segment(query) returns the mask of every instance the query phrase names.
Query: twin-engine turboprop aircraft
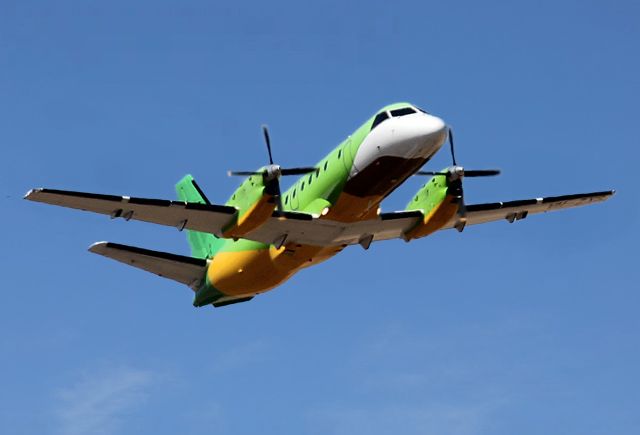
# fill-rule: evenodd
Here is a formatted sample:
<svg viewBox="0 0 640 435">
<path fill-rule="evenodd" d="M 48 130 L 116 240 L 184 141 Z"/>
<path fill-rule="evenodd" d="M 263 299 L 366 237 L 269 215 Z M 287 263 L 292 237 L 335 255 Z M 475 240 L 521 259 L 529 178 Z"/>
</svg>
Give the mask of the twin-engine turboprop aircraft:
<svg viewBox="0 0 640 435">
<path fill-rule="evenodd" d="M 186 231 L 193 256 L 189 257 L 101 241 L 89 247 L 90 251 L 148 271 L 190 286 L 195 291 L 194 306 L 212 305 L 216 307 L 246 301 L 283 283 L 299 270 L 327 260 L 350 245 L 358 244 L 367 250 L 373 241 L 400 238 L 408 242 L 440 230 L 454 228 L 461 232 L 466 226 L 504 219 L 512 223 L 533 214 L 596 203 L 608 199 L 615 191 L 608 191 L 503 202 L 465 205 L 462 182 L 465 177 L 491 176 L 499 174 L 499 170 L 468 170 L 456 164 L 452 132 L 442 120 L 409 103 L 398 103 L 383 108 L 313 167 L 283 168 L 273 162 L 268 129 L 263 128 L 270 164 L 255 171 L 228 173 L 247 177 L 224 205 L 212 204 L 189 174 L 175 185 L 179 201 L 152 199 L 76 192 L 40 188 L 29 191 L 25 199 L 105 214 L 113 218 L 131 219 L 175 227 Z M 380 213 L 380 202 L 409 177 L 416 174 L 433 176 L 419 190 L 403 211 Z M 419 172 L 449 138 L 452 166 L 438 172 Z M 280 189 L 280 178 L 287 175 L 299 175 L 297 182 L 283 194 Z"/>
</svg>

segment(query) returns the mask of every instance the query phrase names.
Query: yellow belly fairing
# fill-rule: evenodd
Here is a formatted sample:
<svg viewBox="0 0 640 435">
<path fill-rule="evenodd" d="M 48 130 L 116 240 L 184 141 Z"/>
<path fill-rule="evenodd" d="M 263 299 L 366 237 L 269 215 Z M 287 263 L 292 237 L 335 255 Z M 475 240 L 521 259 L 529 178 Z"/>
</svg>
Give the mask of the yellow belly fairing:
<svg viewBox="0 0 640 435">
<path fill-rule="evenodd" d="M 326 260 L 341 251 L 344 247 L 321 247 L 305 245 L 288 245 L 278 249 L 272 246 L 268 248 L 245 251 L 229 252 L 220 252 L 213 258 L 207 271 L 208 281 L 217 289 L 229 296 L 261 293 L 270 290 L 288 279 L 299 270 Z"/>
<path fill-rule="evenodd" d="M 343 192 L 338 199 L 333 207 L 329 211 L 325 217 L 327 219 L 346 223 L 372 219 L 377 215 L 379 205 L 384 197 L 378 195 L 363 197 L 359 197 Z"/>
<path fill-rule="evenodd" d="M 208 281 L 217 289 L 228 296 L 240 296 L 265 292 L 281 284 L 303 268 L 323 262 L 343 250 L 344 246 L 325 247 L 306 245 L 289 244 L 277 249 L 273 246 L 258 249 L 238 251 L 220 251 L 213 257 L 207 272 Z M 324 218 L 344 222 L 352 222 L 374 218 L 377 214 L 379 204 L 383 196 L 373 196 L 362 198 L 347 194 L 343 192 Z M 225 237 L 235 237 L 240 238 L 264 222 L 273 213 L 273 204 L 268 202 L 263 198 L 250 210 L 246 212 L 236 225 L 225 231 Z"/>
</svg>

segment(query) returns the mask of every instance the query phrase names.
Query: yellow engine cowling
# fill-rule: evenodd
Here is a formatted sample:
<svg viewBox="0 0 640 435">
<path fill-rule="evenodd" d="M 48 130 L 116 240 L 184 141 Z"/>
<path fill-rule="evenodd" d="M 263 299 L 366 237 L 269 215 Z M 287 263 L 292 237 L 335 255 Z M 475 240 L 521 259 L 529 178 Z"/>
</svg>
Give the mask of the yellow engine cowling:
<svg viewBox="0 0 640 435">
<path fill-rule="evenodd" d="M 453 191 L 450 186 L 445 175 L 434 175 L 418 192 L 413 199 L 407 206 L 406 210 L 417 210 L 421 212 L 423 216 L 422 220 L 413 228 L 404 234 L 405 241 L 427 236 L 440 229 L 455 216 L 458 211 L 460 202 L 458 193 Z"/>
<path fill-rule="evenodd" d="M 238 212 L 236 220 L 229 225 L 223 232 L 223 237 L 228 238 L 240 238 L 254 230 L 267 221 L 272 215 L 276 207 L 276 202 L 273 195 L 268 192 L 264 185 L 264 181 L 262 175 L 254 175 L 247 178 L 237 190 L 236 190 L 227 204 L 237 208 Z"/>
</svg>

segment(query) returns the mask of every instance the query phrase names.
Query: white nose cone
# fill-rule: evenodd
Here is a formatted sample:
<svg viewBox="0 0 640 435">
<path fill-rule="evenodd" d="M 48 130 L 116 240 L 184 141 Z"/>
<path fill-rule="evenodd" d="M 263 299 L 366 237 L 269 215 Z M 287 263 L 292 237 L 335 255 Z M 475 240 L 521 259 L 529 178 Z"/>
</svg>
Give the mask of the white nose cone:
<svg viewBox="0 0 640 435">
<path fill-rule="evenodd" d="M 374 128 L 367 136 L 358 149 L 350 175 L 353 176 L 379 160 L 386 157 L 397 158 L 405 160 L 412 160 L 416 159 L 423 160 L 428 159 L 440 149 L 446 139 L 448 130 L 444 121 L 438 117 L 421 112 L 389 118 Z"/>
<path fill-rule="evenodd" d="M 401 124 L 395 133 L 395 146 L 400 148 L 405 147 L 409 157 L 423 157 L 430 156 L 438 150 L 446 140 L 447 132 L 447 126 L 441 118 L 426 114 L 418 114 L 415 116 L 408 116 L 407 119 L 399 119 Z"/>
<path fill-rule="evenodd" d="M 383 144 L 379 152 L 385 155 L 389 155 L 411 159 L 414 158 L 427 158 L 434 154 L 442 145 L 446 141 L 447 127 L 442 118 L 422 113 L 415 114 L 392 119 L 388 121 L 388 126 L 381 125 L 381 127 L 388 127 L 386 137 L 382 138 Z"/>
<path fill-rule="evenodd" d="M 421 123 L 422 127 L 421 128 L 422 135 L 426 138 L 435 139 L 440 139 L 443 141 L 446 139 L 447 127 L 445 123 L 441 118 L 431 115 L 427 115 Z"/>
</svg>

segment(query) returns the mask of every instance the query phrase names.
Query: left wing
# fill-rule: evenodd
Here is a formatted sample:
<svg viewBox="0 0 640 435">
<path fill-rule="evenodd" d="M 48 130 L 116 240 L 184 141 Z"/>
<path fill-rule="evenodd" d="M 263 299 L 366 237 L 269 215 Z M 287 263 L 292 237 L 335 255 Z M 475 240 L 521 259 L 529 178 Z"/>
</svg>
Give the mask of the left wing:
<svg viewBox="0 0 640 435">
<path fill-rule="evenodd" d="M 466 225 L 472 225 L 496 221 L 504 219 L 511 223 L 515 221 L 523 219 L 530 215 L 593 204 L 604 201 L 610 198 L 616 192 L 612 190 L 599 192 L 548 197 L 514 201 L 468 205 L 466 208 Z M 457 218 L 453 217 L 442 229 L 453 228 L 456 223 Z"/>
<path fill-rule="evenodd" d="M 351 223 L 345 223 L 315 218 L 308 221 L 284 222 L 270 220 L 249 234 L 249 238 L 267 240 L 275 234 L 287 233 L 287 242 L 324 246 L 360 244 L 366 249 L 372 241 L 405 238 L 405 234 L 421 222 L 424 215 L 419 211 L 399 211 L 401 212 L 382 213 L 376 219 Z M 510 222 L 523 219 L 529 215 L 593 204 L 607 200 L 615 191 L 596 192 L 504 202 L 468 205 L 466 209 L 466 225 L 472 225 L 505 219 Z M 440 229 L 453 229 L 459 218 L 455 216 Z"/>
</svg>

